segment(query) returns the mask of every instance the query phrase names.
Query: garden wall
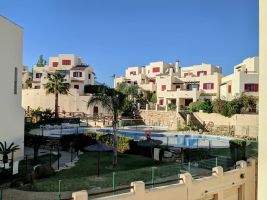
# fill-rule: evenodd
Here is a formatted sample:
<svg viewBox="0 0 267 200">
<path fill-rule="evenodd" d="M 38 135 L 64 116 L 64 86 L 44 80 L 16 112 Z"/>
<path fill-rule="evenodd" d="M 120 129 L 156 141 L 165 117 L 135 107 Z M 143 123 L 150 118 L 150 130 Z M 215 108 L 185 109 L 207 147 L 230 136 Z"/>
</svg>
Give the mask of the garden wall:
<svg viewBox="0 0 267 200">
<path fill-rule="evenodd" d="M 185 124 L 185 122 L 181 116 L 180 115 L 180 114 L 175 111 L 165 111 L 145 110 L 141 110 L 140 112 L 140 116 L 141 116 L 143 120 L 146 125 L 156 126 L 160 126 L 167 127 L 171 130 L 177 130 L 177 129 Z"/>
<path fill-rule="evenodd" d="M 227 117 L 220 115 L 222 114 L 214 113 L 210 113 L 196 112 L 194 114 L 199 121 L 204 122 L 207 124 L 210 122 L 214 122 L 214 126 L 212 129 L 213 133 L 227 135 L 232 132 L 233 130 L 235 135 L 242 136 L 248 136 L 252 137 L 257 138 L 258 134 L 258 115 L 256 114 L 236 114 L 231 117 Z"/>
<path fill-rule="evenodd" d="M 195 180 L 189 173 L 182 174 L 181 177 L 182 179 L 179 184 L 175 184 L 171 185 L 158 187 L 151 189 L 146 190 L 144 182 L 140 182 L 140 181 L 132 183 L 133 188 L 130 193 L 128 193 L 117 195 L 99 198 L 96 199 L 101 200 L 111 200 L 115 199 L 132 200 L 175 200 L 179 197 L 179 200 L 243 200 L 256 200 L 256 161 L 251 158 L 248 162 L 242 161 L 237 162 L 238 167 L 234 170 L 226 172 L 223 172 L 223 168 L 219 167 L 212 168 L 213 175 L 212 176 L 199 179 Z M 80 191 L 82 192 L 73 193 L 72 196 L 74 200 L 87 200 L 88 196 L 87 191 Z"/>
</svg>

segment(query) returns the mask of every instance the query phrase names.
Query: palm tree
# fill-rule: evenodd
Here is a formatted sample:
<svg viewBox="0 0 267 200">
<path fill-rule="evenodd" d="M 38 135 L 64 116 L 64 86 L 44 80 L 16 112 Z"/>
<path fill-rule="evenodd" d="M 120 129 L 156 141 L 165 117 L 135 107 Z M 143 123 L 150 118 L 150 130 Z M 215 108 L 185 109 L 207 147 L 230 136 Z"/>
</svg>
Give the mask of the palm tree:
<svg viewBox="0 0 267 200">
<path fill-rule="evenodd" d="M 6 140 L 4 143 L 0 142 L 0 154 L 4 155 L 3 156 L 3 159 L 2 160 L 4 164 L 7 163 L 8 163 L 8 155 L 9 153 L 13 153 L 17 150 L 19 150 L 19 145 L 16 145 L 12 142 L 9 146 L 8 148 L 7 145 Z"/>
<path fill-rule="evenodd" d="M 51 74 L 48 78 L 48 82 L 45 86 L 46 92 L 48 94 L 55 94 L 55 118 L 57 118 L 59 117 L 58 110 L 58 104 L 59 94 L 66 95 L 67 95 L 70 87 L 70 84 L 65 82 L 67 81 L 64 78 L 64 74 L 63 76 L 60 72 L 56 71 L 55 73 Z"/>
<path fill-rule="evenodd" d="M 99 93 L 94 94 L 88 102 L 88 108 L 91 106 L 97 105 L 101 105 L 106 111 L 112 114 L 113 118 L 112 117 L 113 137 L 113 168 L 116 168 L 118 163 L 117 160 L 117 130 L 118 118 L 119 114 L 122 110 L 125 96 L 121 93 L 116 91 L 116 90 L 109 88 L 106 87 Z"/>
</svg>

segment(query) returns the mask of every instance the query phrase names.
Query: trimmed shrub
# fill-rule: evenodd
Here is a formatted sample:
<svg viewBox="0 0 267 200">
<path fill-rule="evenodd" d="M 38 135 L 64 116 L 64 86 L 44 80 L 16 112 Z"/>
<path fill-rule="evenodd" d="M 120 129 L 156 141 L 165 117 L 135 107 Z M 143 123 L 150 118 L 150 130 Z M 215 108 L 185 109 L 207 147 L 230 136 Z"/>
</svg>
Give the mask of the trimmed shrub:
<svg viewBox="0 0 267 200">
<path fill-rule="evenodd" d="M 234 162 L 241 160 L 246 160 L 246 142 L 245 140 L 235 139 L 234 140 L 230 140 L 229 142 L 230 146 L 230 151 L 231 157 Z"/>
</svg>

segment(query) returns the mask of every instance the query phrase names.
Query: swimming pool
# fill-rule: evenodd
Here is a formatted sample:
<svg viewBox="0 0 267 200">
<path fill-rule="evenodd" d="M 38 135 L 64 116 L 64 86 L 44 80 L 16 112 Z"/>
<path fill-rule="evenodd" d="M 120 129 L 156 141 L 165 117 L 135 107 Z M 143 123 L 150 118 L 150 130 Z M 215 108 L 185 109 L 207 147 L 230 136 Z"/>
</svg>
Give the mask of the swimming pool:
<svg viewBox="0 0 267 200">
<path fill-rule="evenodd" d="M 190 148 L 227 148 L 229 147 L 229 143 L 230 137 L 218 136 L 207 135 L 191 134 L 175 134 L 167 133 L 169 134 L 157 133 L 151 133 L 151 138 L 154 139 L 161 140 L 165 145 L 177 147 Z M 118 133 L 125 136 L 130 137 L 136 140 L 146 139 L 144 132 L 132 131 L 119 130 Z M 98 132 L 107 133 L 112 133 L 112 129 L 97 129 L 96 131 Z"/>
<path fill-rule="evenodd" d="M 218 136 L 209 135 L 191 134 L 183 134 L 167 133 L 151 132 L 151 138 L 154 139 L 161 140 L 163 144 L 176 147 L 191 148 L 229 148 L 229 143 L 230 137 Z M 94 129 L 86 127 L 76 127 L 78 128 L 66 129 L 43 130 L 42 135 L 52 137 L 60 137 L 67 134 L 80 134 L 85 133 L 89 131 L 107 133 L 112 133 L 112 129 Z M 147 139 L 143 131 L 123 130 L 118 130 L 118 134 L 133 138 L 135 140 Z M 41 134 L 42 129 L 38 129 L 38 133 L 32 133 L 35 134 Z"/>
</svg>

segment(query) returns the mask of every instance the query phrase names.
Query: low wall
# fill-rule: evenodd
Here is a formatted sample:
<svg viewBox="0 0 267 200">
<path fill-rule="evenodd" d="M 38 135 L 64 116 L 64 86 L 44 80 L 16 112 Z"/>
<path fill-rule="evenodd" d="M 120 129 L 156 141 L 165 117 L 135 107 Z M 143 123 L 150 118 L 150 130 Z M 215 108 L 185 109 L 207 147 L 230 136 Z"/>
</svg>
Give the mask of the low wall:
<svg viewBox="0 0 267 200">
<path fill-rule="evenodd" d="M 182 179 L 179 184 L 175 184 L 171 185 L 158 187 L 151 189 L 146 190 L 144 182 L 133 182 L 132 184 L 133 188 L 130 193 L 128 193 L 117 195 L 99 198 L 96 199 L 101 200 L 113 200 L 117 199 L 130 200 L 178 200 L 225 200 L 256 200 L 256 161 L 253 159 L 249 159 L 248 162 L 242 161 L 237 162 L 238 167 L 234 170 L 226 172 L 223 172 L 223 168 L 219 167 L 212 168 L 212 176 L 199 179 L 195 180 L 189 173 L 182 174 L 181 177 Z M 71 194 L 74 200 L 87 200 L 88 196 L 87 191 L 82 191 Z"/>
<path fill-rule="evenodd" d="M 140 112 L 140 116 L 141 116 L 143 120 L 146 125 L 156 126 L 160 126 L 167 127 L 171 130 L 178 130 L 176 129 L 184 125 L 185 123 L 182 117 L 175 111 L 164 111 L 146 110 L 141 110 Z"/>
<path fill-rule="evenodd" d="M 200 120 L 198 121 L 205 122 L 207 125 L 210 121 L 214 123 L 214 127 L 212 129 L 213 132 L 217 134 L 221 134 L 226 135 L 230 134 L 233 131 L 235 135 L 242 136 L 248 136 L 252 137 L 257 138 L 258 134 L 258 115 L 256 114 L 236 114 L 231 117 L 226 117 L 221 115 L 217 113 L 209 113 L 197 112 L 193 114 Z"/>
<path fill-rule="evenodd" d="M 22 107 L 26 110 L 28 106 L 31 108 L 35 109 L 39 107 L 43 109 L 49 108 L 53 110 L 54 110 L 55 98 L 54 94 L 47 95 L 45 90 L 43 89 L 25 89 L 23 90 L 22 91 Z M 59 104 L 60 112 L 63 110 L 67 112 L 83 112 L 87 114 L 93 114 L 93 107 L 87 108 L 87 103 L 91 97 L 91 95 L 85 96 L 80 96 L 77 90 L 71 88 L 68 95 L 59 95 Z M 100 113 L 104 113 L 103 109 L 99 106 L 98 107 L 98 112 Z"/>
</svg>

